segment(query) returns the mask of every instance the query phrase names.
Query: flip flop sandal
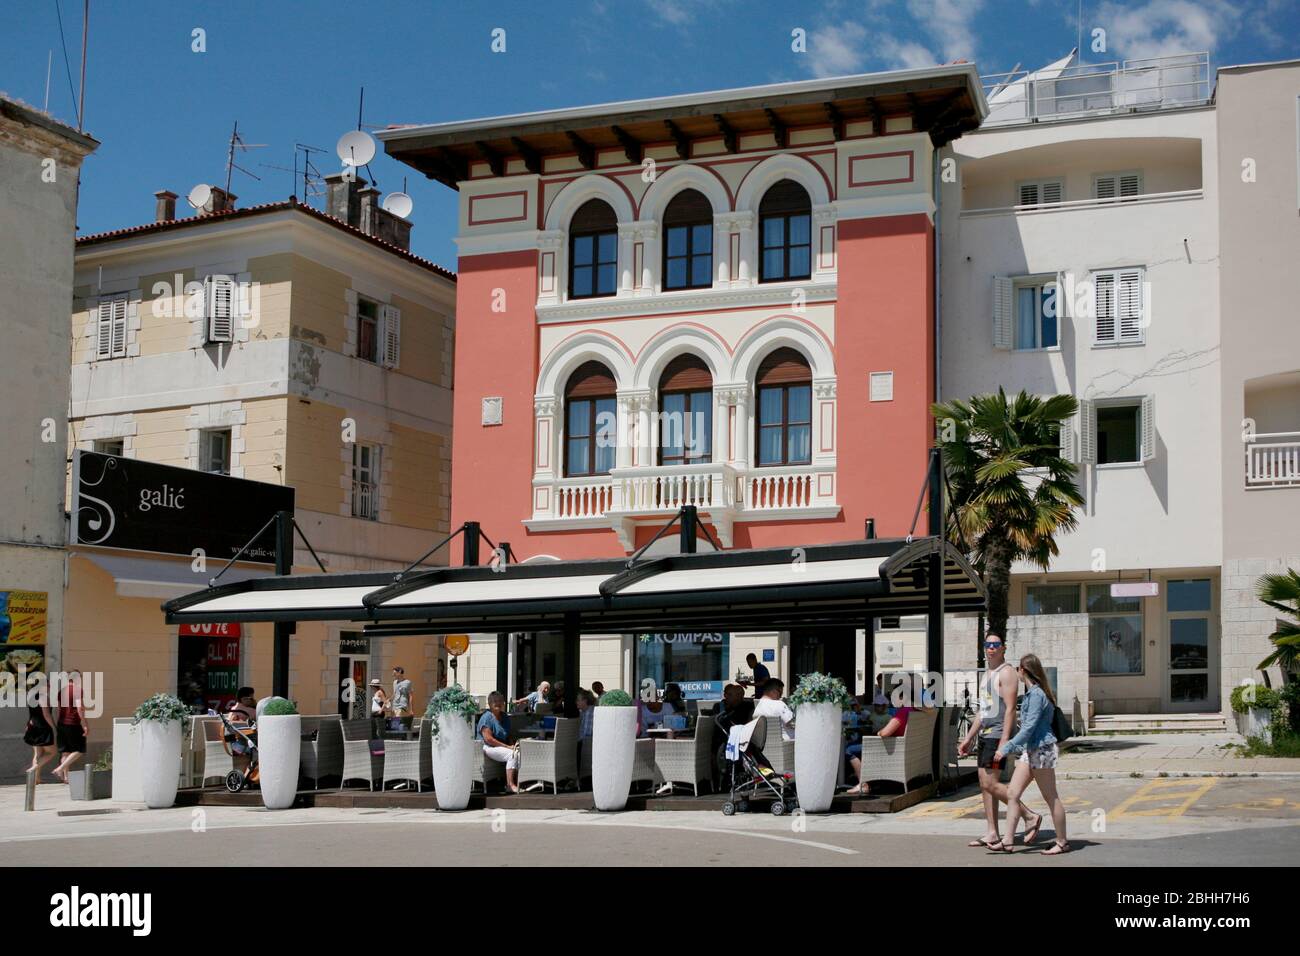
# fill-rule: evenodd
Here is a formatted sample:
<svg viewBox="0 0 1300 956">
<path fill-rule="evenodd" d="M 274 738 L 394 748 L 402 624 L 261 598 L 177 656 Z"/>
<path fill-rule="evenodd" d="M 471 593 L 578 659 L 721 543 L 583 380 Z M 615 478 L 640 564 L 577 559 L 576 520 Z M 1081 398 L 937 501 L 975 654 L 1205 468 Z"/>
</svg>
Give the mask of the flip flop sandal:
<svg viewBox="0 0 1300 956">
<path fill-rule="evenodd" d="M 1007 853 L 1009 854 L 1013 852 L 1012 848 L 1003 841 L 999 840 L 992 843 L 988 844 L 988 851 L 996 853 Z"/>
<path fill-rule="evenodd" d="M 1041 855 L 1048 856 L 1062 855 L 1066 853 L 1071 852 L 1071 848 L 1069 844 L 1055 843 L 1052 848 L 1042 852 Z"/>
<path fill-rule="evenodd" d="M 1000 843 L 1000 840 L 990 841 L 981 838 L 979 839 L 968 842 L 967 846 L 971 848 L 980 848 L 991 849 L 993 843 Z"/>
<path fill-rule="evenodd" d="M 1038 813 L 1036 822 L 1032 827 L 1028 827 L 1025 832 L 1023 840 L 1026 845 L 1033 844 L 1037 838 L 1043 822 L 1043 815 Z"/>
</svg>

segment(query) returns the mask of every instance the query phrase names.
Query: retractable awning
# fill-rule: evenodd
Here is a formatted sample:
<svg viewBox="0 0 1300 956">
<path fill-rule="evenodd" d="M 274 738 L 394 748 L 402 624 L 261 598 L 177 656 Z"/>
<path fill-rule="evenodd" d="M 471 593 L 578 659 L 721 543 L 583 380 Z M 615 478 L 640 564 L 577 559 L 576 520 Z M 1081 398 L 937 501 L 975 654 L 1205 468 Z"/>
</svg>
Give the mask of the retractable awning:
<svg viewBox="0 0 1300 956">
<path fill-rule="evenodd" d="M 622 559 L 566 561 L 420 570 L 399 578 L 391 573 L 348 573 L 261 578 L 209 588 L 164 603 L 167 623 L 310 621 L 366 622 L 375 634 L 424 634 L 572 629 L 587 633 L 764 629 L 859 623 L 870 617 L 926 614 L 932 582 L 928 579 L 929 558 L 938 552 L 943 558 L 942 586 L 946 611 L 983 610 L 985 595 L 980 578 L 956 548 L 936 537 L 881 539 L 809 547 L 721 551 L 647 558 L 630 565 Z"/>
</svg>

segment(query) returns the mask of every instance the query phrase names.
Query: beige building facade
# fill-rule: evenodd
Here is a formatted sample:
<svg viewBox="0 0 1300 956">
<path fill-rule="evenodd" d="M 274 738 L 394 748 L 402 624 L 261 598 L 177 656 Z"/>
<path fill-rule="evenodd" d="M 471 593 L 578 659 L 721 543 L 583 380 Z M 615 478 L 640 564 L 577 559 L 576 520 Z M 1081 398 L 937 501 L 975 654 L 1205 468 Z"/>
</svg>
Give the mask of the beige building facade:
<svg viewBox="0 0 1300 956">
<path fill-rule="evenodd" d="M 327 215 L 293 201 L 239 210 L 215 187 L 214 209 L 177 220 L 172 193 L 159 193 L 157 222 L 79 240 L 71 326 L 72 394 L 68 447 L 293 487 L 296 521 L 328 571 L 402 570 L 448 531 L 455 276 L 403 247 L 410 228 L 376 207 L 377 191 L 332 177 Z M 155 568 L 122 570 L 99 549 L 76 545 L 69 570 L 66 664 L 105 673 L 105 716 L 125 716 L 151 692 L 184 692 L 185 675 L 201 663 L 203 636 L 183 635 L 163 623 L 160 602 L 195 589 L 192 577 L 175 566 L 189 560 L 132 554 Z M 404 666 L 418 711 L 446 674 L 439 637 L 368 640 L 356 629 L 302 623 L 291 639 L 289 691 L 303 713 L 364 713 L 369 678 L 392 689 L 392 666 Z M 244 625 L 238 637 L 238 682 L 264 696 L 272 691 L 272 626 Z M 320 573 L 302 538 L 295 541 L 294 573 Z M 91 738 L 101 744 L 112 736 L 108 721 L 100 721 Z M 349 677 L 363 687 L 342 700 Z M 446 563 L 445 551 L 428 561 Z"/>
<path fill-rule="evenodd" d="M 1300 331 L 1297 327 L 1296 303 L 1300 298 L 1300 191 L 1300 61 L 1228 67 L 1218 70 L 1217 103 L 1220 183 L 1222 364 L 1221 405 L 1224 655 L 1221 690 L 1226 699 L 1235 685 L 1262 678 L 1256 665 L 1273 650 L 1268 638 L 1280 613 L 1256 599 L 1259 576 L 1300 568 Z M 1276 687 L 1281 676 L 1274 668 L 1270 677 Z"/>
<path fill-rule="evenodd" d="M 64 426 L 68 399 L 66 308 L 71 293 L 79 169 L 98 142 L 23 104 L 0 97 L 0 222 L 0 321 L 5 343 L 5 361 L 0 364 L 0 391 L 5 403 L 0 429 L 6 460 L 0 472 L 0 672 L 13 682 L 20 668 L 40 669 L 41 661 L 58 656 L 62 641 L 62 603 L 66 558 L 63 513 Z M 0 780 L 16 779 L 32 753 L 21 741 L 28 713 L 24 707 L 0 707 Z"/>
</svg>

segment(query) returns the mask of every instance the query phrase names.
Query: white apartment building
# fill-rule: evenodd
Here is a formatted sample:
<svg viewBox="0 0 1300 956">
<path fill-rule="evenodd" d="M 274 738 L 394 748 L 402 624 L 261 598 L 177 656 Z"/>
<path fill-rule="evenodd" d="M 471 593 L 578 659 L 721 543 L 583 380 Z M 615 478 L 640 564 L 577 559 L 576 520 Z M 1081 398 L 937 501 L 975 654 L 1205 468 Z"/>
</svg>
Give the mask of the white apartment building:
<svg viewBox="0 0 1300 956">
<path fill-rule="evenodd" d="M 1217 713 L 1227 704 L 1221 692 L 1220 566 L 1223 552 L 1220 473 L 1218 149 L 1206 54 L 1093 66 L 1079 64 L 1074 54 L 1036 73 L 994 78 L 986 87 L 991 113 L 981 129 L 950 144 L 942 161 L 952 159 L 941 187 L 940 392 L 945 400 L 993 391 L 1073 394 L 1081 411 L 1062 436 L 1062 447 L 1079 465 L 1077 482 L 1086 500 L 1074 532 L 1059 536 L 1060 552 L 1048 574 L 1026 563 L 1013 568 L 1011 654 L 1037 652 L 1096 714 Z"/>
</svg>

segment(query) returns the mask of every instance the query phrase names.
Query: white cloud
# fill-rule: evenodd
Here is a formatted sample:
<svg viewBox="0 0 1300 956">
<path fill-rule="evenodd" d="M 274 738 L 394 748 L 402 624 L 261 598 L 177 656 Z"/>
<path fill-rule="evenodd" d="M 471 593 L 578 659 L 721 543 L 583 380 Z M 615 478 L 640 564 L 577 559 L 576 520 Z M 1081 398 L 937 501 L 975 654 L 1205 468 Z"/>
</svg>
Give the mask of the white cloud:
<svg viewBox="0 0 1300 956">
<path fill-rule="evenodd" d="M 814 29 L 808 38 L 808 66 L 815 77 L 822 77 L 851 74 L 862 72 L 866 59 L 867 30 L 862 24 L 850 21 Z"/>
<path fill-rule="evenodd" d="M 945 61 L 960 59 L 974 60 L 976 49 L 976 22 L 985 0 L 908 0 L 908 10 L 921 28 L 925 31 L 938 43 Z"/>
<path fill-rule="evenodd" d="M 881 37 L 878 47 L 879 55 L 884 67 L 888 69 L 918 69 L 937 65 L 940 59 L 921 43 L 899 40 L 890 36 Z"/>
<path fill-rule="evenodd" d="M 1099 6 L 1093 19 L 1107 30 L 1108 54 L 1130 59 L 1215 50 L 1221 41 L 1235 33 L 1242 14 L 1238 6 L 1228 0 L 1152 0 L 1136 5 L 1108 1 Z"/>
</svg>

